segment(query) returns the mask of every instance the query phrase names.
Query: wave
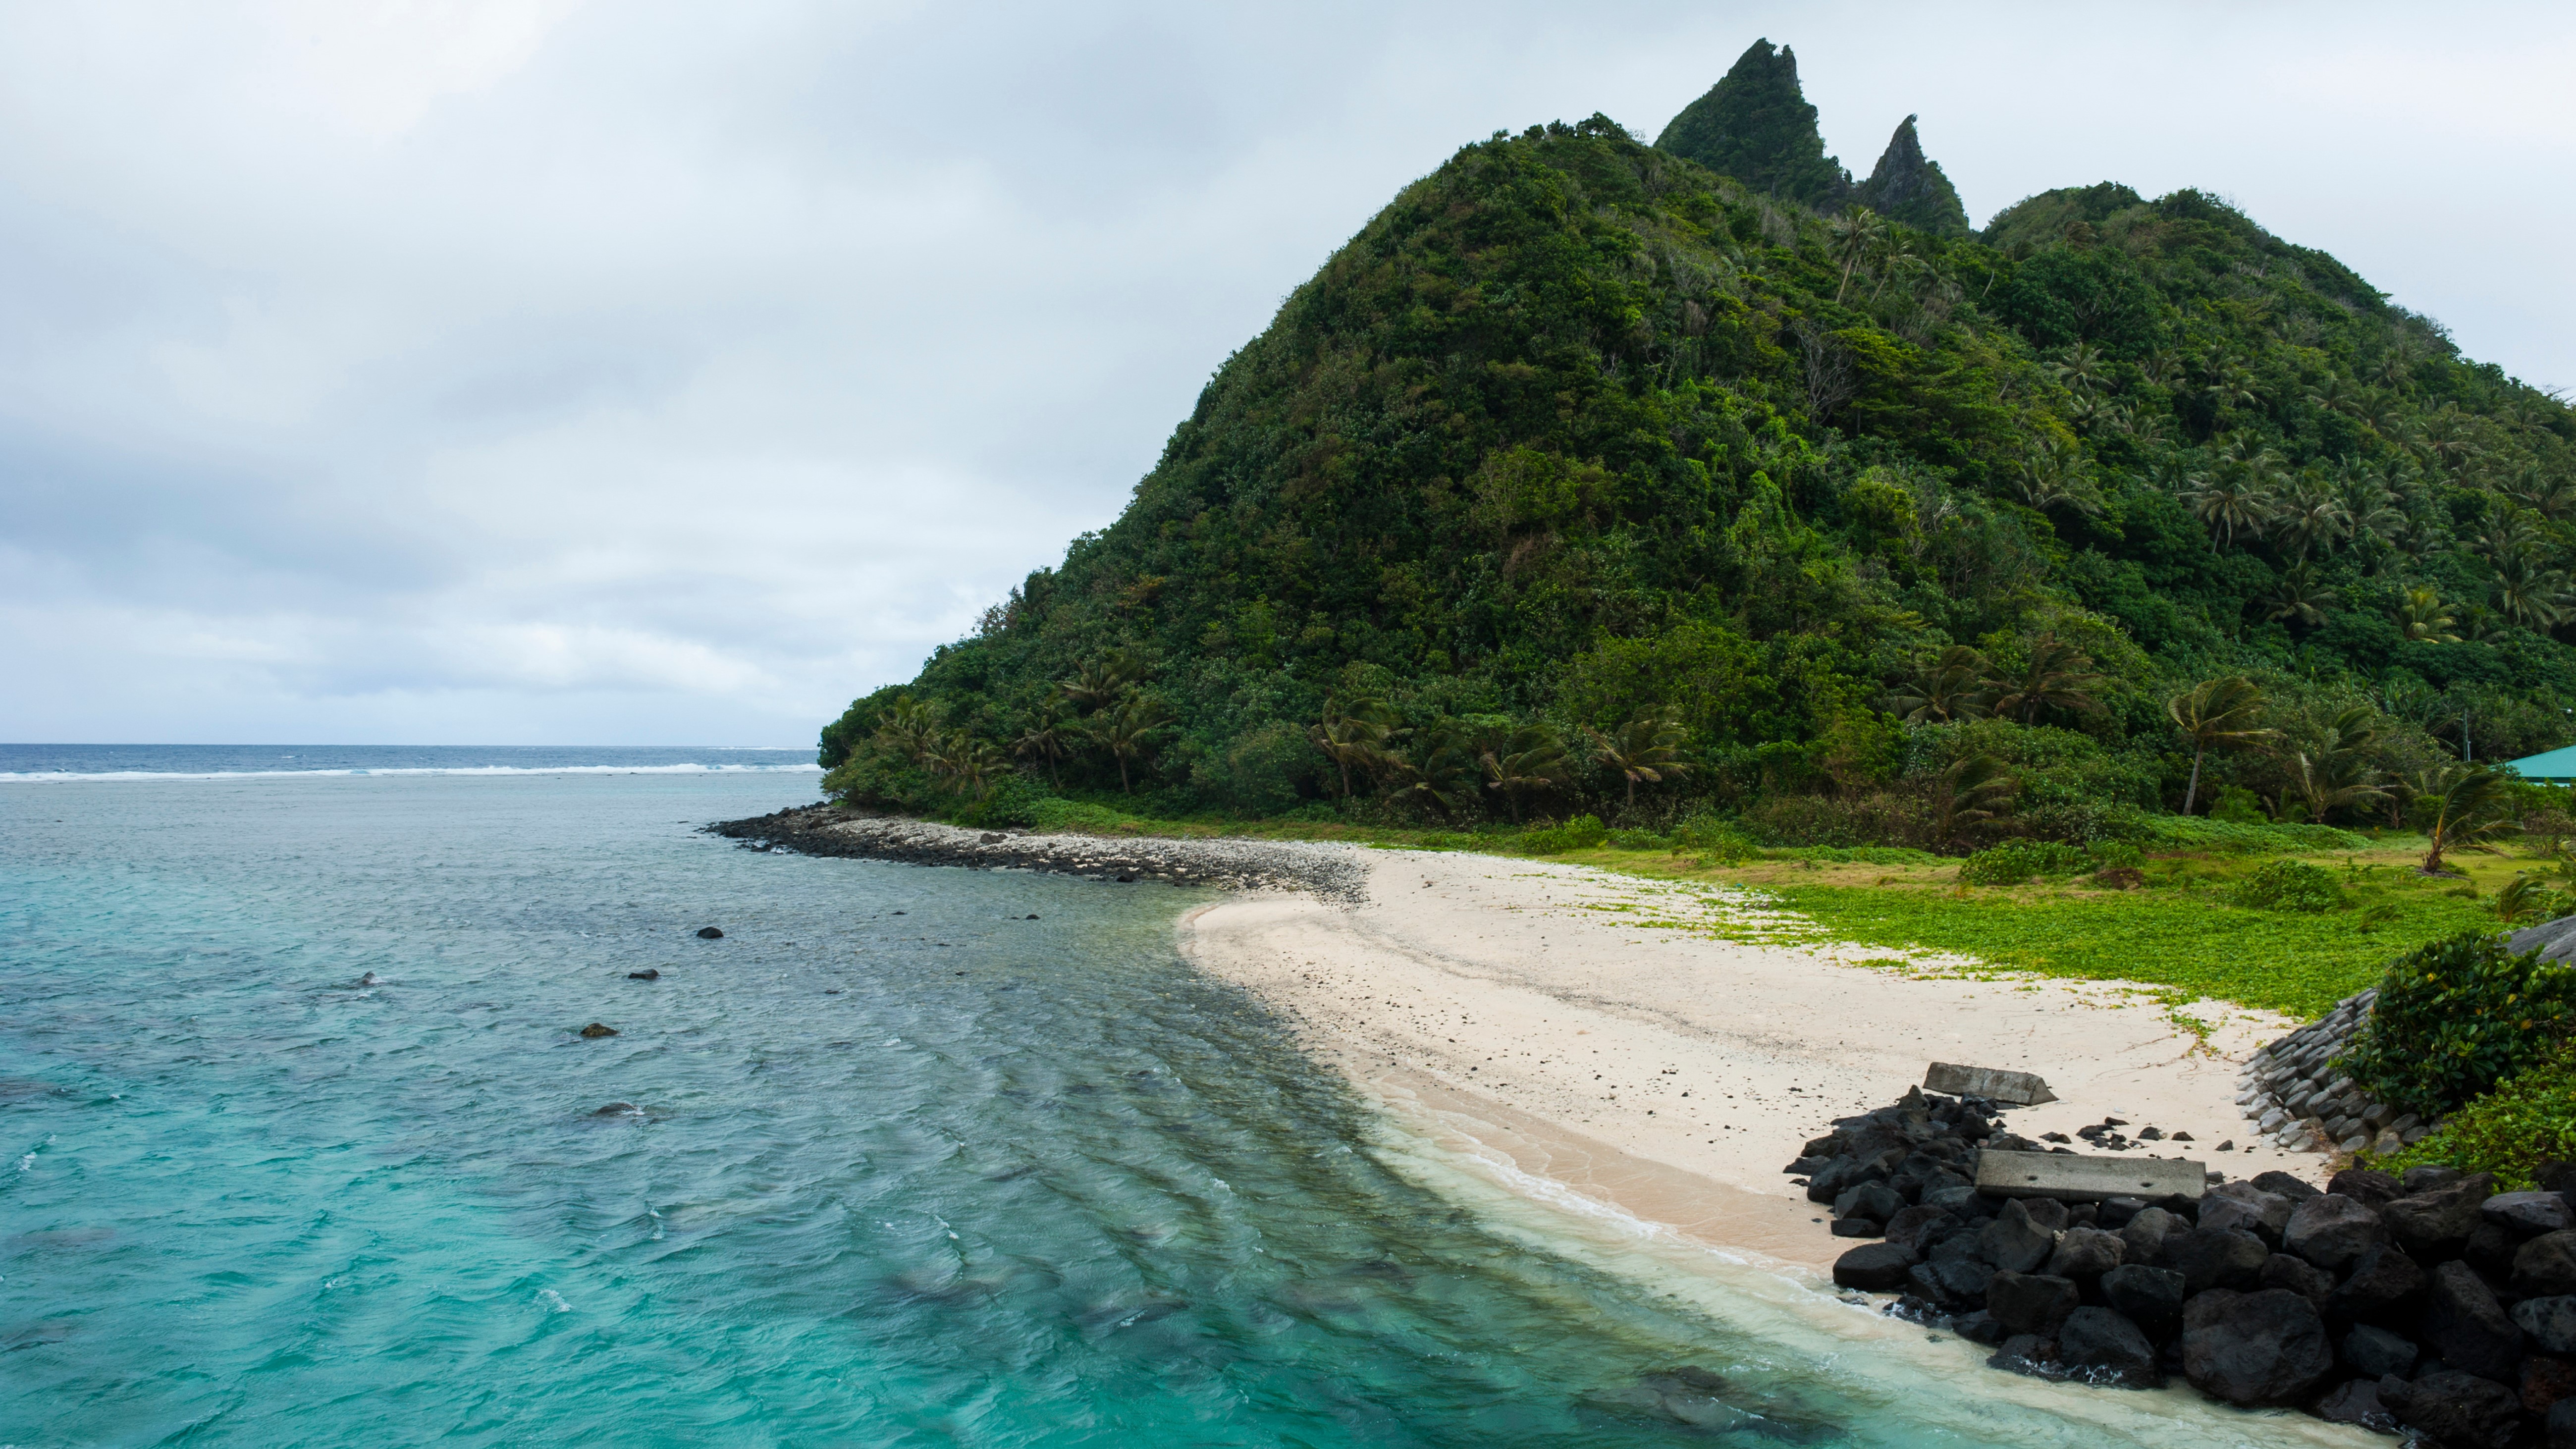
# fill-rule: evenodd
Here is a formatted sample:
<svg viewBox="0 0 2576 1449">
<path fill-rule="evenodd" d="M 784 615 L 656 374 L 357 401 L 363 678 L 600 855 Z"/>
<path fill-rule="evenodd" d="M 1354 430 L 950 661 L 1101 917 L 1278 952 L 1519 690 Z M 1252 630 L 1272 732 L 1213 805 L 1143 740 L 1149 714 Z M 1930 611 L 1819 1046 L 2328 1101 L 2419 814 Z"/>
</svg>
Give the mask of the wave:
<svg viewBox="0 0 2576 1449">
<path fill-rule="evenodd" d="M 38 782 L 245 779 L 261 778 L 357 776 L 483 776 L 585 774 L 647 774 L 822 773 L 821 765 L 809 762 L 796 764 L 705 764 L 701 763 L 537 766 L 357 767 L 281 770 L 177 771 L 173 770 L 75 771 L 0 771 L 0 783 Z"/>
</svg>

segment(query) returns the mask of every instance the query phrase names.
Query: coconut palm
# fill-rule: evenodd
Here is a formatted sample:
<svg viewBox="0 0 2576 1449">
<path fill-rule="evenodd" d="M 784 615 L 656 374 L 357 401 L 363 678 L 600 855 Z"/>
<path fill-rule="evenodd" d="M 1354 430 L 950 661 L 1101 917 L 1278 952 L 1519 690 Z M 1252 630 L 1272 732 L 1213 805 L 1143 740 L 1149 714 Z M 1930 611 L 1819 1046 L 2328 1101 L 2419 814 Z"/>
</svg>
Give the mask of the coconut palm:
<svg viewBox="0 0 2576 1449">
<path fill-rule="evenodd" d="M 2322 480 L 2302 474 L 2274 497 L 2270 521 L 2274 538 L 2289 545 L 2295 558 L 2304 559 L 2312 550 L 2330 552 L 2336 543 L 2351 534 L 2352 520 L 2338 496 Z"/>
<path fill-rule="evenodd" d="M 1488 740 L 1477 756 L 1485 787 L 1501 793 L 1516 825 L 1521 819 L 1521 800 L 1524 793 L 1564 785 L 1570 772 L 1565 744 L 1553 729 L 1540 722 L 1517 726 L 1505 736 Z"/>
<path fill-rule="evenodd" d="M 1960 832 L 2007 814 L 2018 784 L 2003 760 L 1989 753 L 1960 758 L 1941 772 L 1932 783 L 1933 833 L 1936 848 L 1946 848 Z"/>
<path fill-rule="evenodd" d="M 920 763 L 937 743 L 937 719 L 930 706 L 906 693 L 897 695 L 890 703 L 875 733 L 878 740 L 888 745 L 908 761 Z"/>
<path fill-rule="evenodd" d="M 2571 593 L 2566 572 L 2542 565 L 2526 550 L 2516 549 L 2499 554 L 2493 561 L 2496 576 L 2495 595 L 2499 612 L 2505 619 L 2534 631 L 2544 631 L 2567 620 L 2576 608 L 2576 593 Z"/>
<path fill-rule="evenodd" d="M 1031 721 L 1014 743 L 1015 752 L 1024 757 L 1035 757 L 1044 763 L 1051 783 L 1060 786 L 1059 762 L 1071 753 L 1072 744 L 1068 702 L 1060 689 L 1050 691 L 1033 714 Z"/>
<path fill-rule="evenodd" d="M 2485 766 L 2455 766 L 2442 773 L 2423 794 L 2431 801 L 2432 820 L 2426 830 L 2429 849 L 2419 869 L 2425 875 L 2447 874 L 2442 861 L 2447 852 L 2463 850 L 2496 853 L 2491 841 L 2516 829 L 2508 814 L 2507 776 Z"/>
<path fill-rule="evenodd" d="M 997 778 L 1007 767 L 1007 760 L 998 747 L 959 729 L 940 737 L 924 752 L 923 762 L 933 775 L 947 779 L 961 793 L 970 793 L 978 799 L 985 798 Z"/>
<path fill-rule="evenodd" d="M 2104 385 L 2108 376 L 2108 363 L 2100 349 L 2086 342 L 2078 341 L 2062 351 L 2049 366 L 2050 373 L 2071 391 L 2081 394 L 2094 392 Z"/>
<path fill-rule="evenodd" d="M 1990 709 L 1999 717 L 2019 716 L 2024 725 L 2035 724 L 2040 711 L 2048 707 L 2088 713 L 2101 707 L 2091 692 L 2105 678 L 2093 669 L 2094 662 L 2077 647 L 2048 632 L 2031 640 L 2025 664 L 2017 677 L 1992 677 L 1988 682 L 1995 693 Z"/>
<path fill-rule="evenodd" d="M 2181 813 L 2192 814 L 2205 754 L 2211 750 L 2246 748 L 2277 738 L 2278 731 L 2262 726 L 2266 701 L 2258 685 L 2244 675 L 2236 675 L 2207 680 L 2169 698 L 2166 712 L 2193 748 L 2192 771 Z"/>
<path fill-rule="evenodd" d="M 2340 712 L 2329 724 L 2327 737 L 2313 755 L 2303 750 L 2293 756 L 2292 785 L 2308 807 L 2310 819 L 2323 822 L 2334 809 L 2367 807 L 2388 799 L 2385 774 L 2372 763 L 2369 751 L 2379 735 L 2377 712 L 2367 705 L 2354 705 Z"/>
<path fill-rule="evenodd" d="M 2267 619 L 2273 622 L 2294 621 L 2310 628 L 2323 623 L 2329 610 L 2342 602 L 2339 591 L 2319 579 L 2310 565 L 2303 561 L 2283 571 L 2265 605 Z"/>
<path fill-rule="evenodd" d="M 2406 639 L 2429 643 L 2446 644 L 2462 642 L 2460 634 L 2452 631 L 2458 626 L 2453 612 L 2430 586 L 2420 586 L 2408 589 L 2394 616 Z"/>
<path fill-rule="evenodd" d="M 1150 695 L 1131 691 L 1089 720 L 1086 732 L 1118 761 L 1123 793 L 1132 793 L 1131 766 L 1148 757 L 1171 718 L 1167 707 Z"/>
<path fill-rule="evenodd" d="M 1913 680 L 1889 692 L 1883 706 L 1907 723 L 1948 723 L 1982 716 L 1986 711 L 1987 694 L 1985 682 L 1990 667 L 1985 655 L 1970 646 L 1951 644 Z"/>
<path fill-rule="evenodd" d="M 2053 437 L 2041 436 L 2028 447 L 2015 472 L 2015 483 L 2026 501 L 2040 511 L 2061 508 L 2086 516 L 2098 515 L 2104 507 L 2092 484 L 2082 474 L 2083 461 L 2080 450 Z"/>
<path fill-rule="evenodd" d="M 1626 781 L 1626 805 L 1633 811 L 1635 787 L 1641 782 L 1656 783 L 1685 775 L 1691 766 L 1679 756 L 1686 732 L 1670 711 L 1648 711 L 1606 734 L 1588 729 L 1597 761 L 1620 773 Z"/>
<path fill-rule="evenodd" d="M 1475 798 L 1480 782 L 1480 762 L 1472 734 L 1457 722 L 1445 720 L 1417 733 L 1410 756 L 1398 758 L 1396 764 L 1409 781 L 1396 791 L 1396 798 L 1429 805 L 1445 818 L 1453 815 Z"/>
<path fill-rule="evenodd" d="M 2259 469 L 2236 463 L 2196 477 L 2182 498 L 2222 545 L 2233 542 L 2238 534 L 2260 534 L 2271 515 L 2272 501 L 2266 478 Z"/>
<path fill-rule="evenodd" d="M 1110 651 L 1098 659 L 1080 665 L 1074 678 L 1063 681 L 1057 686 L 1062 696 L 1079 713 L 1089 715 L 1111 706 L 1143 679 L 1146 671 L 1140 658 L 1130 651 Z"/>
<path fill-rule="evenodd" d="M 1835 247 L 1842 257 L 1842 274 L 1835 300 L 1839 305 L 1847 292 L 1853 272 L 1865 253 L 1877 246 L 1886 234 L 1885 219 L 1867 207 L 1855 204 L 1829 224 Z"/>
<path fill-rule="evenodd" d="M 1380 699 L 1366 696 L 1345 696 L 1337 692 L 1326 698 L 1321 720 L 1308 728 L 1310 740 L 1336 765 L 1344 798 L 1353 794 L 1352 770 L 1356 767 L 1364 772 L 1380 768 L 1387 762 L 1387 744 L 1394 734 L 1400 716 Z"/>
</svg>

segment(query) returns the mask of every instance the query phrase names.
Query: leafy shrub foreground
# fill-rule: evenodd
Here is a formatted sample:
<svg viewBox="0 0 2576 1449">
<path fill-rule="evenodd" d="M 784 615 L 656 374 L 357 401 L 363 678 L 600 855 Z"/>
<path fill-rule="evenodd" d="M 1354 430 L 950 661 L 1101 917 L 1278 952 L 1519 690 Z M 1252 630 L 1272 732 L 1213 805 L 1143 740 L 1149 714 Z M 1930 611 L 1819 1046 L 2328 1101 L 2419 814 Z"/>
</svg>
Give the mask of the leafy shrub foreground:
<svg viewBox="0 0 2576 1449">
<path fill-rule="evenodd" d="M 2447 1165 L 2465 1172 L 2494 1172 L 2504 1190 L 2532 1187 L 2538 1167 L 2546 1161 L 2576 1161 L 2576 1049 L 2561 1048 L 2556 1057 L 2523 1071 L 2453 1114 L 2436 1133 L 2395 1155 L 2374 1159 L 2372 1165 L 2392 1171 L 2419 1165 Z"/>
<path fill-rule="evenodd" d="M 2507 950 L 2502 934 L 2478 929 L 2431 942 L 2392 963 L 2383 981 L 2371 1022 L 2340 1065 L 2384 1101 L 2427 1116 L 2447 1114 L 2548 1055 L 2576 1023 L 2576 968 Z"/>
<path fill-rule="evenodd" d="M 2333 909 L 2345 903 L 2341 886 L 2332 872 L 2301 860 L 2283 859 L 2265 865 L 2238 890 L 2236 903 L 2254 908 L 2314 913 Z"/>
</svg>

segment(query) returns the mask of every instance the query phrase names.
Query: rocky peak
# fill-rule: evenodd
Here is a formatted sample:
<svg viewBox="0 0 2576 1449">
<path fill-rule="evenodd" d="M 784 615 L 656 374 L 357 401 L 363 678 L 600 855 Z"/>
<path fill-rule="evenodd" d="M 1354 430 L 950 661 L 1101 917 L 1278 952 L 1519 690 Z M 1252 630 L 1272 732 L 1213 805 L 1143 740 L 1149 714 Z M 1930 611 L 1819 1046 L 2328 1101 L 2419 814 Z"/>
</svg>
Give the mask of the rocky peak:
<svg viewBox="0 0 2576 1449">
<path fill-rule="evenodd" d="M 1971 230 L 1962 203 L 1940 166 L 1924 153 L 1916 127 L 1917 117 L 1910 114 L 1897 128 L 1869 178 L 1855 190 L 1851 199 L 1905 225 L 1944 235 L 1965 235 Z"/>
<path fill-rule="evenodd" d="M 1716 85 L 1676 116 L 1657 139 L 1657 146 L 1755 188 L 1825 210 L 1840 206 L 1852 191 L 1849 174 L 1824 148 L 1815 107 L 1804 100 L 1791 48 L 1773 47 L 1767 38 L 1755 41 Z"/>
</svg>

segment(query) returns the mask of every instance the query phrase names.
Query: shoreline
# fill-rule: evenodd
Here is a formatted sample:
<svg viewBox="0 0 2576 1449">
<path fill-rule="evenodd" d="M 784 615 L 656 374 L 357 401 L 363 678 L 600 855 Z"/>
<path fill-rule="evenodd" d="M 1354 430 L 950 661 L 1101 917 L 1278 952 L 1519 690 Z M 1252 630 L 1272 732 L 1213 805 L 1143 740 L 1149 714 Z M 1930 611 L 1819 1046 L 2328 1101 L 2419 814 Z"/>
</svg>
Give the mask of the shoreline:
<svg viewBox="0 0 2576 1449">
<path fill-rule="evenodd" d="M 2209 1029 L 2204 1041 L 2179 1028 L 2152 988 L 2116 983 L 1894 970 L 1873 947 L 1763 944 L 1765 912 L 1743 892 L 1612 875 L 1586 867 L 1500 857 L 1353 851 L 1367 878 L 1361 900 L 1339 906 L 1287 895 L 1238 896 L 1189 911 L 1175 929 L 1185 959 L 1251 991 L 1290 1022 L 1300 1045 L 1384 1108 L 1475 1140 L 1519 1171 L 1705 1245 L 1820 1277 L 1851 1240 L 1834 1238 L 1784 1166 L 1840 1118 L 1901 1098 L 1934 1060 L 2038 1072 L 2062 1100 L 2007 1112 L 2014 1131 L 2035 1139 L 2115 1118 L 2192 1140 L 2140 1143 L 2135 1152 L 2189 1158 L 2238 1178 L 2277 1168 L 2321 1183 L 2326 1159 L 2256 1139 L 2235 1104 L 2240 1064 L 2300 1021 L 2209 1000 L 2181 1007 Z"/>
</svg>

